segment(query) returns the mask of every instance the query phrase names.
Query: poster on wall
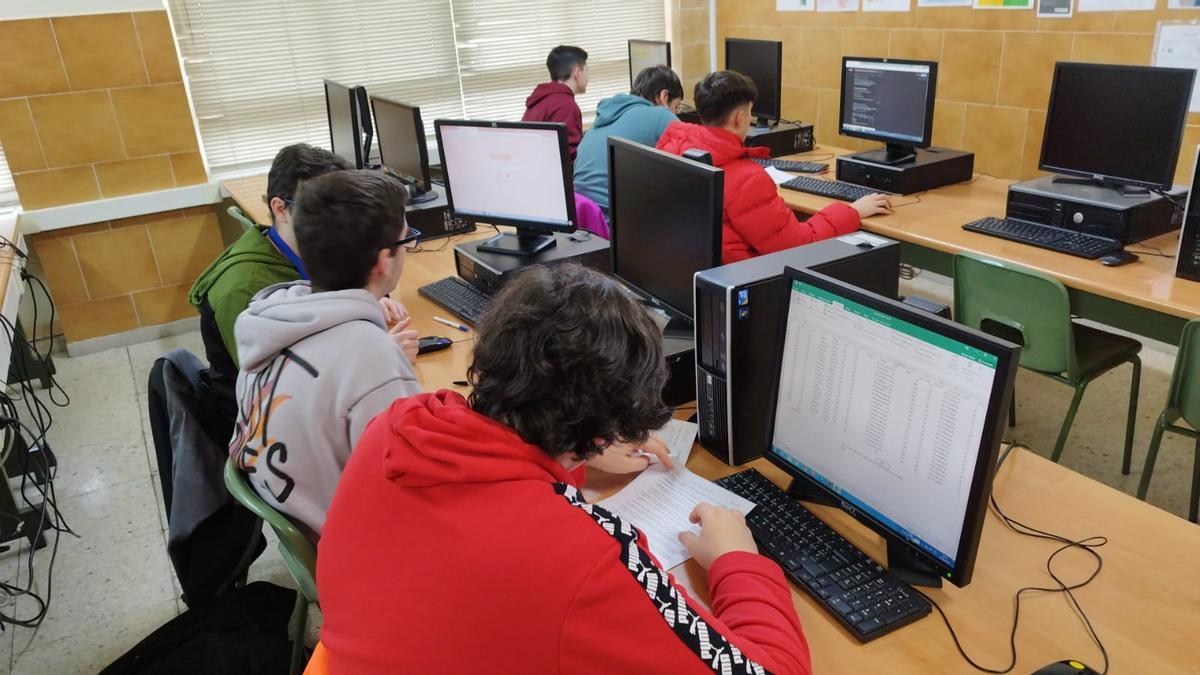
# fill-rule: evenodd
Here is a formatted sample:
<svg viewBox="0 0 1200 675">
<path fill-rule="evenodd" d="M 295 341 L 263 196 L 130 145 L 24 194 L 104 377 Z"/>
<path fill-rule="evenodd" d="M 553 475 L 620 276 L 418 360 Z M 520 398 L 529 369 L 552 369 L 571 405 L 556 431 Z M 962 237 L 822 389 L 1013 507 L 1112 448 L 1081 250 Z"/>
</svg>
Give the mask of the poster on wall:
<svg viewBox="0 0 1200 675">
<path fill-rule="evenodd" d="M 1168 9 L 1200 9 L 1200 0 L 1168 0 L 1167 5 Z"/>
<path fill-rule="evenodd" d="M 911 0 L 863 0 L 862 12 L 906 12 L 910 10 L 911 6 Z"/>
<path fill-rule="evenodd" d="M 1143 11 L 1154 10 L 1156 7 L 1156 0 L 1079 0 L 1077 11 L 1081 13 L 1091 12 L 1124 11 Z"/>
<path fill-rule="evenodd" d="M 1073 13 L 1073 0 L 1038 0 L 1037 11 L 1038 18 L 1045 18 L 1049 19 L 1058 18 L 1070 18 Z"/>
<path fill-rule="evenodd" d="M 1159 22 L 1156 34 L 1152 65 L 1162 67 L 1188 68 L 1193 69 L 1200 68 L 1200 25 L 1195 22 Z M 1190 112 L 1200 112 L 1200 77 L 1194 83 L 1189 108 Z"/>
<path fill-rule="evenodd" d="M 817 0 L 817 12 L 857 12 L 859 9 L 859 0 Z"/>
<path fill-rule="evenodd" d="M 776 0 L 776 7 L 777 11 L 809 11 L 813 9 L 813 0 Z"/>
<path fill-rule="evenodd" d="M 917 7 L 969 7 L 973 5 L 973 0 L 917 0 Z"/>
<path fill-rule="evenodd" d="M 1033 9 L 1033 0 L 974 0 L 974 9 L 1024 10 Z"/>
</svg>

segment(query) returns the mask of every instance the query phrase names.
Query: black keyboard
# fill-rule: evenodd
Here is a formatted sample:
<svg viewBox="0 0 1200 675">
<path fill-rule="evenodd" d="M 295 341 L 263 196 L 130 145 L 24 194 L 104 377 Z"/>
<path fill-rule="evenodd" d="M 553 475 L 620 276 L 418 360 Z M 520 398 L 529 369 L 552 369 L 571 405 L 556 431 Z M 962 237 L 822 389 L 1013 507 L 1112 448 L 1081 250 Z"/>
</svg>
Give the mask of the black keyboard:
<svg viewBox="0 0 1200 675">
<path fill-rule="evenodd" d="M 450 311 L 467 322 L 475 325 L 481 316 L 490 298 L 485 294 L 467 282 L 457 277 L 448 277 L 422 287 L 418 289 L 419 294 Z"/>
<path fill-rule="evenodd" d="M 1017 220 L 988 217 L 963 225 L 963 229 L 1027 244 L 1089 259 L 1094 259 L 1123 248 L 1121 243 L 1108 238 L 1040 224 Z"/>
<path fill-rule="evenodd" d="M 778 562 L 790 578 L 813 597 L 861 642 L 870 641 L 932 612 L 929 601 L 856 548 L 756 470 L 751 469 L 717 480 L 717 484 L 757 504 L 745 520 L 764 554 Z"/>
<path fill-rule="evenodd" d="M 751 160 L 763 167 L 773 167 L 781 171 L 799 173 L 822 173 L 828 169 L 828 164 L 815 162 L 755 158 Z"/>
<path fill-rule="evenodd" d="M 845 201 L 852 202 L 877 192 L 863 187 L 839 181 L 823 180 L 807 176 L 799 176 L 781 184 L 780 187 L 792 190 Z"/>
</svg>

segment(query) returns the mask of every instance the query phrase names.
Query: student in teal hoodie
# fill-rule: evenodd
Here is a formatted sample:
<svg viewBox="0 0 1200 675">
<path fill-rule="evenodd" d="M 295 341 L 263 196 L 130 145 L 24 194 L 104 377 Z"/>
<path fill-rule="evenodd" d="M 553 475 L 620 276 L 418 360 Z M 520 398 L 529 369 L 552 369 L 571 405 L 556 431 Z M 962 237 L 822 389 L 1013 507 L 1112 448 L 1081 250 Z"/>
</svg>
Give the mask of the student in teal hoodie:
<svg viewBox="0 0 1200 675">
<path fill-rule="evenodd" d="M 670 123 L 677 121 L 676 113 L 683 98 L 683 89 L 679 77 L 667 66 L 654 66 L 642 70 L 635 80 L 632 93 L 616 95 L 600 101 L 593 126 L 584 136 L 579 146 L 574 166 L 574 185 L 577 192 L 589 198 L 602 208 L 607 218 L 609 214 L 607 140 L 611 135 L 653 147 Z"/>
</svg>

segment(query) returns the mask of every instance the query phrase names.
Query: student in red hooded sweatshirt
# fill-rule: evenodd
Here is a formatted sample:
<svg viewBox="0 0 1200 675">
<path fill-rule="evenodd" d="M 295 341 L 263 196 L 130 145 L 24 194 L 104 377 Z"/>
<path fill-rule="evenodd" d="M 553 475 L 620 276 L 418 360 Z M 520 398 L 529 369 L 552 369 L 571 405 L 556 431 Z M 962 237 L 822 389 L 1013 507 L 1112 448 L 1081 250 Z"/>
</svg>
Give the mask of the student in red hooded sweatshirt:
<svg viewBox="0 0 1200 675">
<path fill-rule="evenodd" d="M 701 607 L 664 572 L 633 525 L 584 500 L 570 471 L 591 456 L 644 469 L 647 462 L 629 451 L 671 415 L 660 396 L 667 376 L 659 329 L 643 309 L 609 277 L 573 264 L 530 267 L 499 291 L 481 321 L 469 376 L 474 388 L 469 400 L 450 390 L 399 400 L 370 423 L 348 463 L 330 509 L 319 546 L 317 578 L 324 618 L 321 637 L 333 673 L 519 673 L 526 675 L 590 673 L 808 675 L 811 670 L 808 648 L 783 574 L 775 563 L 760 555 L 740 513 L 701 503 L 692 515 L 703 531 L 680 538 L 706 572 L 712 611 Z"/>
<path fill-rule="evenodd" d="M 583 136 L 582 115 L 579 107 L 575 100 L 576 95 L 585 93 L 588 85 L 587 52 L 578 47 L 561 45 L 552 49 L 547 59 L 547 67 L 552 81 L 538 85 L 526 100 L 526 110 L 521 121 L 534 122 L 556 122 L 566 125 L 570 158 L 574 162 L 578 146 Z"/>
<path fill-rule="evenodd" d="M 711 153 L 714 165 L 725 171 L 722 258 L 726 264 L 853 232 L 859 228 L 861 218 L 891 212 L 885 195 L 873 194 L 848 205 L 837 201 L 801 222 L 779 195 L 775 184 L 764 168 L 755 163 L 752 158 L 769 158 L 769 149 L 744 147 L 753 117 L 751 111 L 758 94 L 752 79 L 733 71 L 718 71 L 705 76 L 694 88 L 695 107 L 703 125 L 676 122 L 668 126 L 657 145 L 658 149 L 680 155 L 692 148 Z"/>
</svg>

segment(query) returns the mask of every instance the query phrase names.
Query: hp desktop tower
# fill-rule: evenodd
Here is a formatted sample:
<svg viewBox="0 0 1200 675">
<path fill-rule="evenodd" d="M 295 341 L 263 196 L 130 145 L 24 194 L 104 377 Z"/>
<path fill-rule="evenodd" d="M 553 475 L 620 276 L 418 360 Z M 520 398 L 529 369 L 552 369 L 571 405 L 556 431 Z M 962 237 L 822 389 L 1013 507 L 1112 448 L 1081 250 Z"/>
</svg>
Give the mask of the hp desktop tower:
<svg viewBox="0 0 1200 675">
<path fill-rule="evenodd" d="M 695 278 L 696 362 L 697 411 L 700 443 L 723 461 L 735 466 L 761 456 L 770 445 L 769 426 L 774 413 L 770 386 L 786 289 L 782 275 L 785 267 L 808 268 L 892 299 L 898 296 L 900 252 L 899 242 L 861 232 L 699 272 Z"/>
</svg>

